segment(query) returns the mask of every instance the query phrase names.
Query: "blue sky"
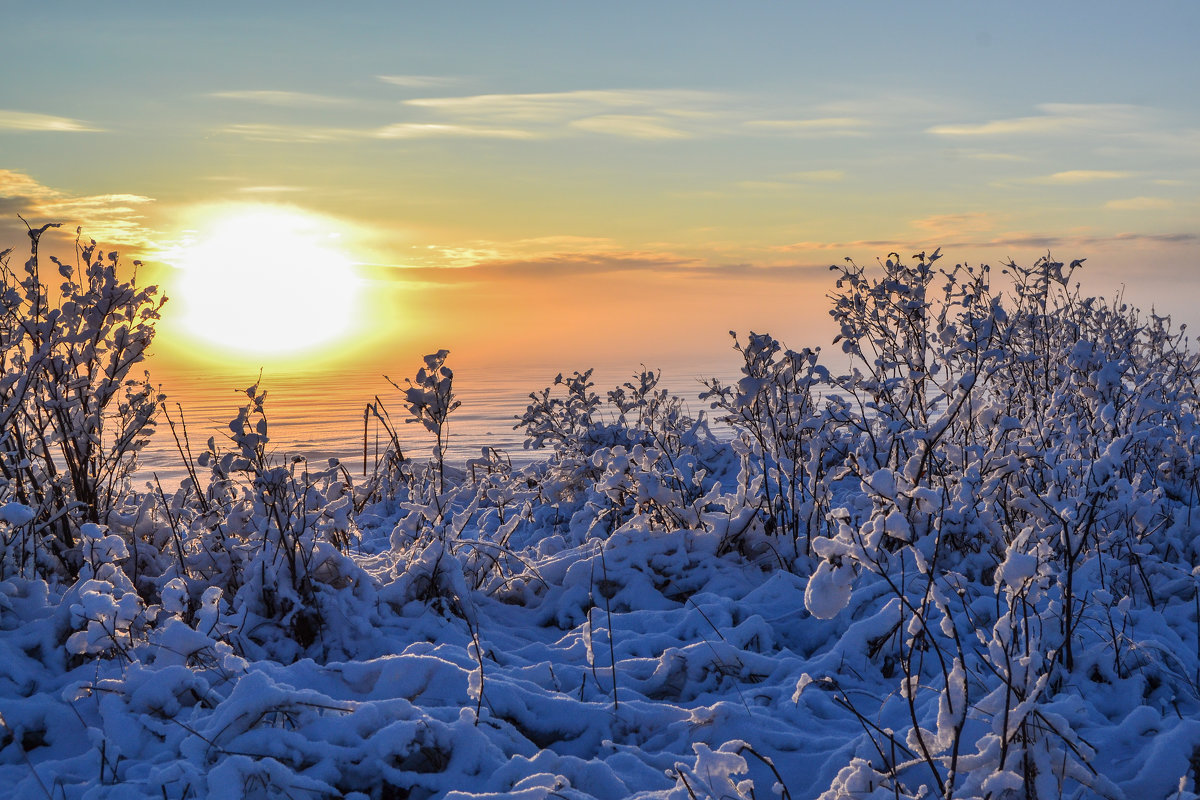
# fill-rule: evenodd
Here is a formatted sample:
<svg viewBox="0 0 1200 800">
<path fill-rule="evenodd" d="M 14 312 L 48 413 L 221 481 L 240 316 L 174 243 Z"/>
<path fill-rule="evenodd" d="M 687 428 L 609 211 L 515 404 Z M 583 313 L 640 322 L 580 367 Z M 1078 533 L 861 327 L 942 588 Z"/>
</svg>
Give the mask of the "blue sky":
<svg viewBox="0 0 1200 800">
<path fill-rule="evenodd" d="M 1191 3 L 815 4 L 687 3 L 366 3 L 46 4 L 7 15 L 5 49 L 10 78 L 0 88 L 0 234 L 20 235 L 14 213 L 84 225 L 91 234 L 161 262 L 164 283 L 172 283 L 171 258 L 217 209 L 269 205 L 317 215 L 341 236 L 377 299 L 378 339 L 401 336 L 414 347 L 450 340 L 479 352 L 536 347 L 548 337 L 528 322 L 535 307 L 556 325 L 553 347 L 588 351 L 603 328 L 608 346 L 680 352 L 716 341 L 728 328 L 767 324 L 792 339 L 819 334 L 828 264 L 847 256 L 866 262 L 893 249 L 943 247 L 951 260 L 1030 261 L 1049 250 L 1065 258 L 1089 257 L 1089 284 L 1104 293 L 1125 282 L 1137 302 L 1182 314 L 1196 304 L 1200 204 L 1200 66 L 1194 39 L 1200 28 L 1200 6 Z M 724 299 L 720 319 L 694 311 L 714 295 Z"/>
</svg>

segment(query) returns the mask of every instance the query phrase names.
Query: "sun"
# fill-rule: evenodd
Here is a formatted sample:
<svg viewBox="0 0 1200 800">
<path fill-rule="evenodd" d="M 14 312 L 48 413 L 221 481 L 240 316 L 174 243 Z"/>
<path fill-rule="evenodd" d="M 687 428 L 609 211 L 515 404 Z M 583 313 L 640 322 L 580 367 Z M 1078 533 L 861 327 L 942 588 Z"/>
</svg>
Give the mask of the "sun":
<svg viewBox="0 0 1200 800">
<path fill-rule="evenodd" d="M 223 209 L 190 235 L 172 260 L 181 269 L 175 295 L 181 307 L 181 322 L 194 338 L 241 355 L 300 355 L 332 344 L 352 334 L 358 303 L 358 281 L 351 260 L 339 247 L 339 233 L 331 220 L 298 209 L 270 206 L 241 206 Z"/>
</svg>

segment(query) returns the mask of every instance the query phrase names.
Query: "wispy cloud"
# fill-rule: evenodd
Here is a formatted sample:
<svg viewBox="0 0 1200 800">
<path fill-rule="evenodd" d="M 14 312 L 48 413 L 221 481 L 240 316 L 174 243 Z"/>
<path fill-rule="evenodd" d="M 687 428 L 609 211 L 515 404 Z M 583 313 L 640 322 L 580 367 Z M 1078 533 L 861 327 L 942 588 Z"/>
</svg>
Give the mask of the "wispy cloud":
<svg viewBox="0 0 1200 800">
<path fill-rule="evenodd" d="M 745 136 L 807 138 L 838 138 L 865 137 L 892 124 L 876 104 L 849 101 L 816 105 L 806 109 L 809 115 L 793 117 L 760 107 L 752 97 L 686 89 L 622 89 L 617 88 L 543 92 L 472 94 L 413 97 L 402 101 L 403 117 L 390 125 L 373 128 L 314 124 L 245 123 L 226 126 L 223 132 L 262 142 L 325 142 L 358 138 L 423 139 L 436 137 L 534 139 L 600 136 L 650 142 L 705 137 Z M 281 106 L 335 104 L 339 99 L 301 93 L 256 90 L 219 92 L 215 96 Z M 379 75 L 378 80 L 408 89 L 448 85 L 452 79 L 417 75 Z M 814 171 L 814 176 L 797 180 L 826 181 Z"/>
<path fill-rule="evenodd" d="M 897 247 L 897 241 L 889 239 L 878 239 L 874 240 L 832 241 L 808 240 L 773 246 L 768 249 L 774 252 L 788 253 L 818 251 L 840 251 L 844 254 L 853 251 L 871 250 L 882 253 Z"/>
<path fill-rule="evenodd" d="M 1068 248 L 1079 250 L 1122 243 L 1165 245 L 1194 244 L 1200 242 L 1200 234 L 1185 232 L 1157 234 L 1132 233 L 1102 234 L 1082 233 L 1061 235 L 1019 231 L 1012 231 L 980 236 L 965 237 L 955 235 L 949 230 L 922 232 L 913 237 L 847 241 L 802 241 L 770 248 L 777 252 L 795 253 L 825 251 L 835 251 L 841 255 L 868 253 L 879 255 L 894 251 L 902 254 L 940 247 L 947 251 L 970 249 L 997 250 L 1004 248 L 1027 248 L 1041 250 Z"/>
<path fill-rule="evenodd" d="M 491 276 L 501 275 L 511 278 L 550 277 L 556 276 L 565 277 L 635 271 L 652 271 L 677 270 L 683 267 L 698 267 L 703 263 L 698 259 L 671 253 L 628 251 L 608 253 L 562 253 L 527 259 L 500 260 L 478 263 L 472 269 L 485 271 Z"/>
<path fill-rule="evenodd" d="M 642 249 L 628 249 L 611 239 L 564 236 L 555 236 L 506 242 L 480 241 L 453 246 L 427 246 L 415 251 L 409 264 L 368 264 L 374 279 L 429 285 L 478 285 L 516 281 L 557 281 L 625 274 L 673 280 L 738 281 L 827 281 L 831 263 L 846 257 L 869 260 L 896 251 L 904 257 L 940 246 L 952 256 L 1004 261 L 1011 255 L 1018 259 L 1059 251 L 1083 255 L 1113 245 L 1154 246 L 1193 245 L 1200 241 L 1200 235 L 1189 233 L 1144 234 L 1134 233 L 1103 234 L 1086 232 L 1058 235 L 1024 231 L 993 232 L 998 219 L 984 213 L 968 212 L 933 216 L 911 221 L 913 233 L 899 237 L 848 241 L 804 241 L 765 249 L 765 253 L 785 253 L 788 260 L 782 263 L 768 254 L 760 261 L 719 261 L 682 252 L 670 243 L 650 243 Z"/>
<path fill-rule="evenodd" d="M 458 121 L 505 129 L 517 127 L 539 138 L 557 137 L 573 134 L 594 134 L 639 140 L 665 140 L 686 138 L 712 131 L 712 126 L 728 116 L 729 111 L 721 106 L 723 97 L 714 93 L 688 90 L 607 89 L 541 93 L 495 94 L 417 98 L 405 101 L 406 106 Z"/>
<path fill-rule="evenodd" d="M 742 122 L 745 128 L 762 133 L 782 134 L 799 137 L 861 137 L 867 135 L 867 130 L 872 124 L 868 119 L 858 117 L 831 116 L 799 119 L 759 119 Z"/>
<path fill-rule="evenodd" d="M 455 284 L 513 280 L 572 278 L 635 271 L 674 271 L 685 267 L 698 268 L 703 264 L 697 259 L 670 253 L 630 251 L 602 252 L 566 252 L 514 257 L 503 256 L 484 250 L 476 250 L 477 259 L 455 258 L 454 265 L 434 266 L 395 265 L 390 267 L 377 265 L 385 275 L 402 280 L 414 280 L 426 283 Z"/>
<path fill-rule="evenodd" d="M 0 109 L 0 131 L 41 132 L 103 132 L 102 128 L 96 127 L 84 121 L 63 117 L 30 112 Z"/>
<path fill-rule="evenodd" d="M 983 231 L 996 229 L 997 221 L 994 215 L 982 212 L 965 212 L 935 215 L 914 220 L 910 222 L 911 226 L 928 234 L 939 236 L 952 235 L 959 236 L 968 231 Z"/>
<path fill-rule="evenodd" d="M 1140 120 L 1145 118 L 1147 110 L 1137 106 L 1121 104 L 1076 104 L 1051 103 L 1035 106 L 1041 113 L 1037 115 L 991 120 L 979 123 L 957 123 L 936 125 L 927 129 L 930 134 L 946 137 L 1000 137 L 1069 134 L 1082 131 L 1091 133 L 1106 132 L 1137 127 Z"/>
<path fill-rule="evenodd" d="M 439 76 L 417 75 L 377 75 L 377 79 L 385 83 L 406 88 L 429 88 L 449 86 L 459 82 L 458 78 Z"/>
<path fill-rule="evenodd" d="M 990 239 L 972 240 L 944 243 L 945 248 L 988 247 L 1021 247 L 1051 250 L 1058 248 L 1068 248 L 1083 249 L 1121 243 L 1166 245 L 1179 244 L 1192 244 L 1200 241 L 1200 235 L 1189 233 L 1147 234 L 1128 232 L 1113 234 L 1078 234 L 1058 235 L 1014 232 L 1002 234 Z"/>
<path fill-rule="evenodd" d="M 62 197 L 43 202 L 38 210 L 47 215 L 70 219 L 86 217 L 93 218 L 100 216 L 117 216 L 135 213 L 135 207 L 151 202 L 154 198 L 132 194 L 103 194 L 99 195 L 76 197 Z"/>
<path fill-rule="evenodd" d="M 1028 183 L 1050 185 L 1075 185 L 1105 181 L 1119 180 L 1132 177 L 1133 173 L 1127 171 L 1111 170 L 1086 170 L 1082 169 L 1056 172 L 1052 174 L 1030 178 L 1022 181 Z"/>
<path fill-rule="evenodd" d="M 41 202 L 55 197 L 60 194 L 40 183 L 24 172 L 6 169 L 0 169 L 0 197 L 11 198 L 21 198 L 31 202 Z"/>
<path fill-rule="evenodd" d="M 362 133 L 365 137 L 385 139 L 411 139 L 445 137 L 523 139 L 541 138 L 537 133 L 517 128 L 502 128 L 474 125 L 434 123 L 397 123 Z"/>
<path fill-rule="evenodd" d="M 1167 198 L 1142 196 L 1122 199 L 1115 199 L 1105 203 L 1104 208 L 1112 210 L 1136 211 L 1147 210 L 1166 210 L 1174 207 L 1175 202 Z"/>
<path fill-rule="evenodd" d="M 308 125 L 295 125 L 259 123 L 230 124 L 218 129 L 219 133 L 236 136 L 250 141 L 269 143 L 324 143 L 365 137 L 366 132 L 352 128 L 325 127 Z"/>
<path fill-rule="evenodd" d="M 1058 133 L 1067 131 L 1080 125 L 1078 121 L 1070 118 L 1046 116 L 1044 117 L 1027 117 L 992 121 L 978 124 L 944 124 L 931 127 L 927 131 L 935 135 L 953 137 L 988 136 Z"/>
<path fill-rule="evenodd" d="M 574 257 L 582 256 L 619 255 L 627 250 L 623 250 L 614 240 L 606 237 L 588 237 L 573 235 L 549 235 L 505 241 L 478 240 L 449 245 L 427 245 L 422 248 L 427 256 L 432 256 L 432 263 L 426 258 L 417 258 L 424 264 L 435 267 L 470 267 L 482 263 L 552 260 L 568 253 Z"/>
<path fill-rule="evenodd" d="M 540 139 L 539 133 L 514 128 L 502 128 L 465 124 L 425 123 L 397 123 L 380 127 L 362 128 L 328 127 L 301 125 L 253 123 L 228 125 L 218 130 L 222 134 L 235 136 L 254 142 L 282 144 L 318 144 L 373 139 L 390 140 L 446 138 Z"/>
<path fill-rule="evenodd" d="M 570 127 L 579 130 L 628 138 L 652 140 L 690 138 L 691 134 L 671 126 L 667 121 L 660 117 L 645 115 L 630 115 L 608 114 L 589 117 L 572 121 Z"/>
<path fill-rule="evenodd" d="M 697 126 L 703 126 L 722 113 L 709 106 L 717 96 L 705 92 L 657 90 L 583 90 L 570 92 L 519 94 L 498 94 L 410 99 L 403 102 L 409 112 L 425 112 L 425 119 L 399 121 L 389 125 L 369 127 L 327 126 L 309 124 L 241 123 L 224 126 L 219 132 L 254 141 L 276 143 L 317 143 L 363 139 L 397 139 L 464 138 L 526 140 L 592 134 L 639 140 L 679 139 L 694 136 Z M 281 105 L 301 103 L 289 93 L 261 92 L 238 92 L 219 94 Z M 418 76 L 380 76 L 402 82 Z"/>
<path fill-rule="evenodd" d="M 617 243 L 612 238 L 561 234 L 535 237 L 517 240 L 510 245 L 516 247 L 528 248 L 538 252 L 561 252 L 568 247 L 573 252 L 611 252 L 619 250 Z"/>
<path fill-rule="evenodd" d="M 301 92 L 272 90 L 237 90 L 229 91 L 210 92 L 208 96 L 213 98 L 234 100 L 272 106 L 305 108 L 344 105 L 351 101 L 345 98 Z"/>
<path fill-rule="evenodd" d="M 752 279 L 781 280 L 787 281 L 796 280 L 814 280 L 827 281 L 830 269 L 829 265 L 824 263 L 812 264 L 762 264 L 743 262 L 723 264 L 703 270 L 691 270 L 690 277 L 706 277 L 712 279 L 737 280 Z"/>
<path fill-rule="evenodd" d="M 370 265 L 378 278 L 434 285 L 536 280 L 540 282 L 618 274 L 643 273 L 669 278 L 718 281 L 824 279 L 828 273 L 828 264 L 794 264 L 716 263 L 667 251 L 614 250 L 598 252 L 564 252 L 537 254 L 524 257 L 486 257 L 470 262 L 459 262 L 452 266 L 404 265 Z"/>
<path fill-rule="evenodd" d="M 662 114 L 672 111 L 686 111 L 695 106 L 711 104 L 718 96 L 707 92 L 680 90 L 577 90 L 564 92 L 509 94 L 493 94 L 412 99 L 405 101 L 407 105 L 435 110 L 439 112 L 471 117 L 536 123 L 565 122 L 603 113 L 632 109 L 652 109 L 655 113 Z"/>
<path fill-rule="evenodd" d="M 42 184 L 24 172 L 0 168 L 0 206 L 6 214 L 20 214 L 32 224 L 39 220 L 43 222 L 59 222 L 72 227 L 81 225 L 85 234 L 107 244 L 145 246 L 149 244 L 153 232 L 145 226 L 142 208 L 153 202 L 153 198 L 134 194 L 73 195 Z"/>
</svg>

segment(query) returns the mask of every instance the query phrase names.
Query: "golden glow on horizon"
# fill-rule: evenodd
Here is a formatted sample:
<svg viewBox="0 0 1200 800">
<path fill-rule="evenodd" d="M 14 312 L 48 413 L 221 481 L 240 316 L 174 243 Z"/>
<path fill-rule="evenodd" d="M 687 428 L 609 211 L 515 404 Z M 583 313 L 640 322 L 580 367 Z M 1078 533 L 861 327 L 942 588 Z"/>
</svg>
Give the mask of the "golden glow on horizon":
<svg viewBox="0 0 1200 800">
<path fill-rule="evenodd" d="M 180 319 L 189 336 L 237 356 L 287 357 L 311 353 L 342 340 L 352 333 L 359 314 L 358 278 L 331 222 L 315 214 L 284 206 L 256 205 L 223 206 L 200 225 L 192 237 L 165 258 L 181 270 L 172 298 L 178 302 Z"/>
</svg>

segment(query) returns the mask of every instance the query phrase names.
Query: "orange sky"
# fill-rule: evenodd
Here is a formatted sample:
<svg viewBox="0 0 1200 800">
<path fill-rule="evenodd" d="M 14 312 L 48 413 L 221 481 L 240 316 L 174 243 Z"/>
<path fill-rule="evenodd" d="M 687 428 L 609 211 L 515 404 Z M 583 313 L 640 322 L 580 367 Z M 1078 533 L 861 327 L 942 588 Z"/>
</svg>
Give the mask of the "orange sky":
<svg viewBox="0 0 1200 800">
<path fill-rule="evenodd" d="M 164 368 L 235 362 L 279 368 L 417 360 L 422 353 L 448 346 L 460 363 L 698 362 L 725 351 L 728 330 L 771 330 L 794 346 L 828 343 L 828 264 L 942 247 L 951 262 L 1089 258 L 1083 277 L 1091 291 L 1110 294 L 1124 284 L 1130 300 L 1187 318 L 1200 300 L 1200 103 L 1196 7 L 1179 4 L 1078 15 L 1079 6 L 1016 3 L 999 10 L 972 5 L 754 6 L 691 2 L 590 7 L 543 3 L 430 5 L 356 4 L 352 10 L 218 3 L 186 8 L 134 3 L 101 9 L 81 2 L 20 10 L 7 24 L 9 63 L 38 63 L 38 79 L 0 84 L 0 246 L 24 247 L 18 213 L 37 224 L 57 219 L 148 263 L 141 274 L 171 294 L 155 356 Z M 250 219 L 275 220 L 259 226 L 265 244 L 244 232 Z M 104 50 L 62 47 L 67 41 L 102 41 Z"/>
</svg>

